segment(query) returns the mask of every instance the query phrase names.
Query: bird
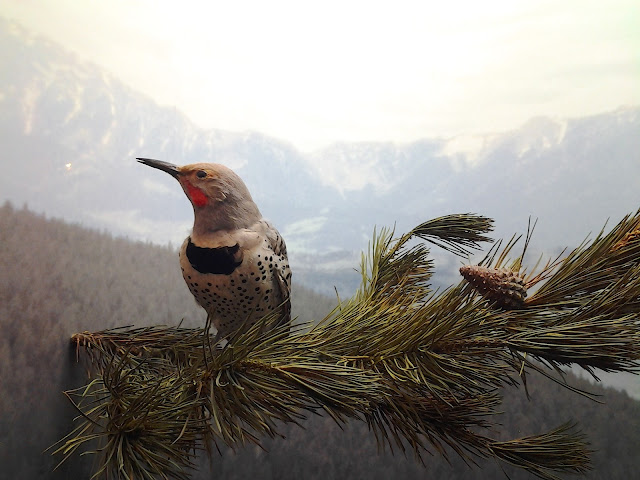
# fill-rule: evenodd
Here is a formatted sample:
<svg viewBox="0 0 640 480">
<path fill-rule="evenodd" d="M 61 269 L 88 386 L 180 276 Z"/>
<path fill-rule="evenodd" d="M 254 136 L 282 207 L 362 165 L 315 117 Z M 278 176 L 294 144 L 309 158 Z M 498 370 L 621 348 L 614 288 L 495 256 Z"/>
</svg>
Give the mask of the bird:
<svg viewBox="0 0 640 480">
<path fill-rule="evenodd" d="M 231 169 L 221 164 L 213 163 L 198 163 L 179 166 L 163 161 L 146 158 L 137 158 L 138 162 L 165 172 L 177 179 L 193 207 L 194 215 L 193 229 L 180 248 L 179 261 L 183 277 L 196 302 L 207 312 L 206 330 L 212 323 L 217 332 L 214 342 L 229 340 L 230 336 L 242 326 L 251 326 L 266 315 L 273 314 L 263 327 L 265 331 L 290 323 L 291 310 L 291 273 L 285 241 L 276 228 L 263 218 L 243 180 Z"/>
</svg>

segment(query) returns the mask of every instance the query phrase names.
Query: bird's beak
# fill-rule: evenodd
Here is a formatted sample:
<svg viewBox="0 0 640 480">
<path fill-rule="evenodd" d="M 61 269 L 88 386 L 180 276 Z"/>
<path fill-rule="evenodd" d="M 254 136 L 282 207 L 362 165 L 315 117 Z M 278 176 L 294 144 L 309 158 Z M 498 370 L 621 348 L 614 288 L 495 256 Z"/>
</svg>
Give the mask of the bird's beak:
<svg viewBox="0 0 640 480">
<path fill-rule="evenodd" d="M 171 175 L 177 179 L 181 172 L 180 173 L 179 167 L 173 164 L 163 161 L 145 158 L 137 158 L 138 162 L 146 165 L 163 171 Z"/>
</svg>

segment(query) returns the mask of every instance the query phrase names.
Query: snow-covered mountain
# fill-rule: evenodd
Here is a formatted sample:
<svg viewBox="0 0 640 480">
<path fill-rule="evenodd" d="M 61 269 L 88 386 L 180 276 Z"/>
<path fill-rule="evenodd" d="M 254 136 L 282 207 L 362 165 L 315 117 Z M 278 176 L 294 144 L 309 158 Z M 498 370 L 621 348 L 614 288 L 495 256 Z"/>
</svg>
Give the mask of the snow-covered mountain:
<svg viewBox="0 0 640 480">
<path fill-rule="evenodd" d="M 0 134 L 3 174 L 0 178 L 0 198 L 60 217 L 140 239 L 177 244 L 187 233 L 193 216 L 189 204 L 172 178 L 135 163 L 136 155 L 181 163 L 216 161 L 234 168 L 245 180 L 262 211 L 285 234 L 297 280 L 323 291 L 330 291 L 335 283 L 347 293 L 354 285 L 359 252 L 366 247 L 374 226 L 394 226 L 401 232 L 426 219 L 447 213 L 472 211 L 496 218 L 499 237 L 526 229 L 528 216 L 541 217 L 534 243 L 544 249 L 576 244 L 590 232 L 599 230 L 608 216 L 614 220 L 640 207 L 640 107 L 627 107 L 593 117 L 573 119 L 535 118 L 513 131 L 463 137 L 422 139 L 409 144 L 377 143 L 341 143 L 310 154 L 302 154 L 289 143 L 256 133 L 200 129 L 174 108 L 160 107 L 149 98 L 129 88 L 108 73 L 78 58 L 46 39 L 35 37 L 15 24 L 0 19 Z M 458 261 L 437 253 L 439 265 L 455 265 Z"/>
</svg>

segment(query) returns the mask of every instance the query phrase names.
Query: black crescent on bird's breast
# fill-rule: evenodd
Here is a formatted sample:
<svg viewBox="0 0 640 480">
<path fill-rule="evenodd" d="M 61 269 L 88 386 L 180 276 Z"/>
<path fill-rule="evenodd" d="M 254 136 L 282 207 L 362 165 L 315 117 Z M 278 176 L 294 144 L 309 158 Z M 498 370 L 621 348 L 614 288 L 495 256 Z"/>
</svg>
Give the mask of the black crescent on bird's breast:
<svg viewBox="0 0 640 480">
<path fill-rule="evenodd" d="M 216 274 L 229 275 L 242 263 L 242 259 L 238 260 L 236 258 L 239 248 L 239 244 L 229 247 L 221 247 L 213 248 L 199 247 L 192 243 L 191 238 L 189 238 L 186 250 L 186 255 L 192 267 L 199 272 L 205 274 Z"/>
</svg>

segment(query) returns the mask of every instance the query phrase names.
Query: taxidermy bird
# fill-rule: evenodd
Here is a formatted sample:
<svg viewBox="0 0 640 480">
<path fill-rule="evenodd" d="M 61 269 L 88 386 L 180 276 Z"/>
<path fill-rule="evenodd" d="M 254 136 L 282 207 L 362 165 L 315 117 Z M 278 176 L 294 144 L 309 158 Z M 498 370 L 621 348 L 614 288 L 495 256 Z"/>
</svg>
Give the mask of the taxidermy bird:
<svg viewBox="0 0 640 480">
<path fill-rule="evenodd" d="M 167 173 L 177 179 L 191 203 L 194 211 L 194 229 L 181 246 L 179 257 L 183 277 L 195 299 L 208 313 L 207 324 L 212 323 L 217 331 L 216 341 L 226 338 L 243 324 L 251 325 L 267 314 L 276 313 L 272 322 L 265 326 L 269 329 L 290 321 L 290 306 L 291 274 L 284 240 L 276 229 L 264 219 L 241 178 L 230 169 L 220 164 L 200 163 L 178 166 L 162 161 L 138 157 L 139 162 Z"/>
</svg>

